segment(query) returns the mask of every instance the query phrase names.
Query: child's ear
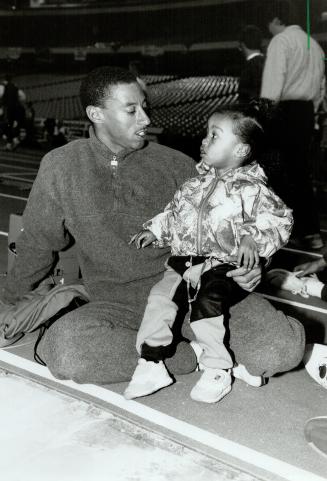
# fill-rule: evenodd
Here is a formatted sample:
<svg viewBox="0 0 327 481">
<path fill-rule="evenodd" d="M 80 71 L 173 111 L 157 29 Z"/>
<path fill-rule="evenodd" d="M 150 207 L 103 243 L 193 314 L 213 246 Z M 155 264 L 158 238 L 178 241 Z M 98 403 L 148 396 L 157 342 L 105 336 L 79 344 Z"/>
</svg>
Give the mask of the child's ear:
<svg viewBox="0 0 327 481">
<path fill-rule="evenodd" d="M 242 158 L 246 158 L 250 153 L 251 150 L 250 145 L 242 143 L 239 143 L 235 148 L 235 153 L 238 157 Z"/>
</svg>

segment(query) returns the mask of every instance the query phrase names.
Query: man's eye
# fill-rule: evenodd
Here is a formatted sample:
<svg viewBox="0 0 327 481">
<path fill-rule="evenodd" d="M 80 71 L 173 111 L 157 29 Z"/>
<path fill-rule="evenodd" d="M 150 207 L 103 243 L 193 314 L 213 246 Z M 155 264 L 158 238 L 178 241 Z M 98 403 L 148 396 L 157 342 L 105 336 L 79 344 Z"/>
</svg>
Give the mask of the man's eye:
<svg viewBox="0 0 327 481">
<path fill-rule="evenodd" d="M 134 109 L 131 109 L 127 110 L 127 113 L 130 114 L 135 114 L 136 110 L 137 109 L 132 108 Z"/>
</svg>

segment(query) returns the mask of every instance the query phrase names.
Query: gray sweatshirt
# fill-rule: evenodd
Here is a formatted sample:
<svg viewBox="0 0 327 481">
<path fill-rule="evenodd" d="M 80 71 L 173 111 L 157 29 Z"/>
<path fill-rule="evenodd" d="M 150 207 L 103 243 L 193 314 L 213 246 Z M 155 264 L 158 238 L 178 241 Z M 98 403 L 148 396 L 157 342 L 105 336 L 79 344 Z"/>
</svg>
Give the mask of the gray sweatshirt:
<svg viewBox="0 0 327 481">
<path fill-rule="evenodd" d="M 162 145 L 150 142 L 138 151 L 125 150 L 116 155 L 98 140 L 91 128 L 90 139 L 79 139 L 46 154 L 42 160 L 38 174 L 30 194 L 23 217 L 24 230 L 17 241 L 17 257 L 14 267 L 8 277 L 2 296 L 6 302 L 15 302 L 25 293 L 33 289 L 51 270 L 55 253 L 66 247 L 73 237 L 76 244 L 78 259 L 86 288 L 92 301 L 108 301 L 118 312 L 122 309 L 135 313 L 143 313 L 149 290 L 160 278 L 169 250 L 148 248 L 137 250 L 135 245 L 128 245 L 130 237 L 142 228 L 142 224 L 163 209 L 181 183 L 196 174 L 194 161 L 185 155 Z"/>
</svg>

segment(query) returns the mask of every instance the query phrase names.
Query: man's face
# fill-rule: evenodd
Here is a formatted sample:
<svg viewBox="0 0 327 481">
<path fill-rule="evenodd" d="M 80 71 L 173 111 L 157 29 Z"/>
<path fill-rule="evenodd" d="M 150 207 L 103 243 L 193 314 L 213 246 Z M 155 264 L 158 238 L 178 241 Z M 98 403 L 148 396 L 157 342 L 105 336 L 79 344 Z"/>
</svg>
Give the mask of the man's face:
<svg viewBox="0 0 327 481">
<path fill-rule="evenodd" d="M 146 101 L 144 93 L 137 83 L 126 84 L 122 83 L 112 87 L 107 97 L 103 102 L 103 106 L 98 108 L 101 114 L 101 121 L 95 123 L 96 133 L 100 140 L 108 146 L 115 154 L 126 148 L 131 149 L 139 149 L 143 147 L 147 131 L 147 127 L 151 122 L 145 111 L 146 107 Z"/>
</svg>

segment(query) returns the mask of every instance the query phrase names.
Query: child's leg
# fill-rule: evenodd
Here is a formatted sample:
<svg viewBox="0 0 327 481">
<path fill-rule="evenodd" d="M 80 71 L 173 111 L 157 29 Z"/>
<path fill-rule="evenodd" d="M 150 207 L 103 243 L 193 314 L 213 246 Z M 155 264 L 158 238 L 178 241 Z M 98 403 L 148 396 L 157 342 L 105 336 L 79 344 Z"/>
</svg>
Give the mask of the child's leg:
<svg viewBox="0 0 327 481">
<path fill-rule="evenodd" d="M 202 349 L 202 353 L 199 359 L 200 363 L 205 367 L 211 368 L 228 369 L 233 367 L 233 361 L 227 349 L 224 344 L 224 340 L 226 332 L 224 324 L 224 315 L 207 318 L 192 322 L 190 325 L 195 335 L 197 341 Z"/>
<path fill-rule="evenodd" d="M 175 320 L 178 307 L 172 300 L 182 279 L 180 275 L 168 266 L 162 279 L 151 289 L 143 318 L 137 335 L 136 344 L 137 351 L 142 354 L 143 349 L 147 357 L 151 357 L 155 360 L 163 359 L 162 351 L 161 347 L 170 345 L 173 339 L 171 328 Z"/>
<path fill-rule="evenodd" d="M 210 403 L 217 402 L 225 396 L 231 391 L 231 372 L 230 370 L 233 366 L 233 361 L 227 349 L 224 344 L 225 330 L 224 323 L 224 315 L 228 310 L 229 306 L 247 294 L 241 290 L 234 281 L 226 277 L 226 273 L 231 267 L 227 265 L 220 265 L 204 273 L 201 278 L 201 286 L 193 306 L 191 315 L 190 324 L 198 342 L 203 350 L 200 359 L 204 369 L 202 376 L 191 391 L 191 397 L 195 400 Z"/>
<path fill-rule="evenodd" d="M 233 366 L 233 362 L 229 353 L 224 344 L 225 333 L 224 318 L 228 312 L 230 306 L 238 302 L 247 295 L 232 279 L 226 277 L 226 273 L 231 269 L 230 265 L 224 264 L 211 269 L 204 273 L 201 278 L 201 285 L 196 299 L 192 305 L 192 310 L 190 320 L 190 325 L 203 351 L 200 361 L 205 367 L 225 369 L 229 369 Z"/>
<path fill-rule="evenodd" d="M 165 347 L 171 344 L 173 337 L 171 328 L 175 320 L 178 307 L 172 300 L 182 279 L 181 276 L 169 267 L 164 274 L 163 279 L 156 284 L 151 290 L 140 328 L 138 332 L 136 345 L 137 349 L 141 356 L 132 378 L 124 393 L 125 398 L 131 399 L 151 394 L 171 384 L 173 380 L 169 374 L 163 362 L 165 355 Z"/>
</svg>

